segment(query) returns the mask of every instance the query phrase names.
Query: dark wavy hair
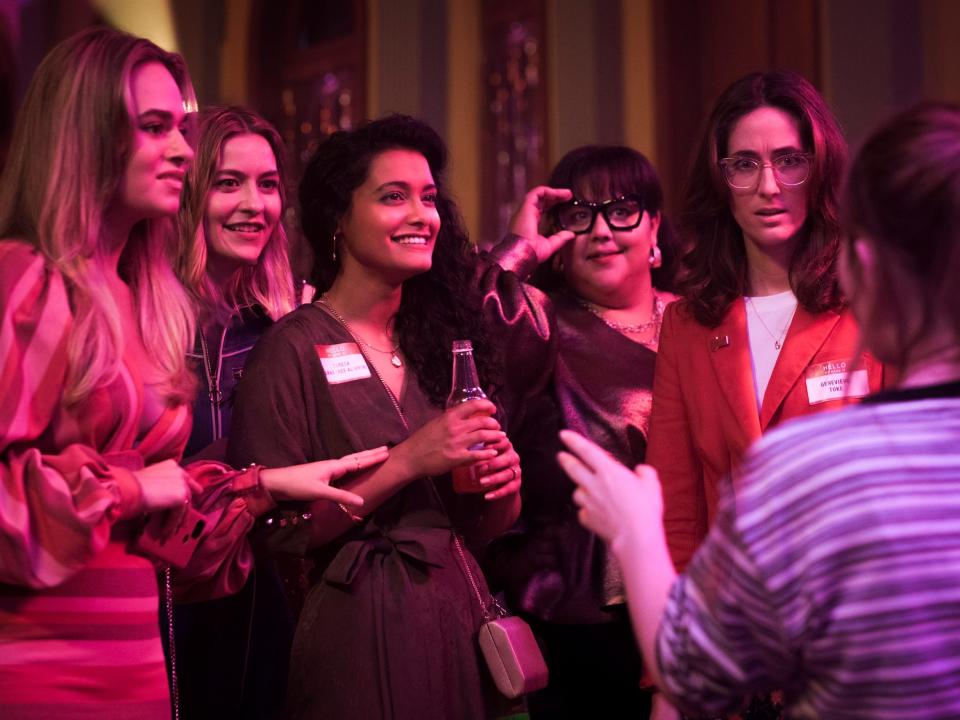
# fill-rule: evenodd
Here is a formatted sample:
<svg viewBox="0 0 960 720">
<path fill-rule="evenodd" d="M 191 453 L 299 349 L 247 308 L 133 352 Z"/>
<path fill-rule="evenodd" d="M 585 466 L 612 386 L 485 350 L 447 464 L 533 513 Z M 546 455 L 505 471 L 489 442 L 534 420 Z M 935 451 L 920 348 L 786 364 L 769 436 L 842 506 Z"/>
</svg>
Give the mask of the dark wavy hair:
<svg viewBox="0 0 960 720">
<path fill-rule="evenodd" d="M 366 180 L 371 163 L 377 155 L 392 149 L 413 150 L 426 159 L 437 187 L 437 207 L 441 224 L 434 251 L 431 270 L 404 281 L 400 306 L 394 322 L 400 345 L 423 390 L 435 404 L 442 404 L 449 393 L 451 381 L 451 344 L 454 339 L 472 339 L 479 374 L 492 397 L 501 383 L 498 360 L 499 354 L 483 321 L 478 293 L 470 291 L 477 253 L 469 241 L 458 207 L 445 190 L 444 173 L 447 162 L 447 150 L 439 135 L 427 124 L 415 118 L 395 114 L 362 124 L 356 130 L 336 132 L 320 144 L 308 164 L 299 187 L 302 229 L 314 252 L 311 282 L 320 294 L 328 290 L 341 270 L 339 257 L 335 257 L 334 236 L 340 220 L 350 208 L 354 191 Z"/>
<path fill-rule="evenodd" d="M 894 318 L 897 327 L 899 357 L 888 359 L 901 367 L 937 318 L 948 318 L 956 334 L 960 338 L 960 305 L 956 297 L 957 278 L 960 272 L 960 106 L 938 103 L 924 103 L 893 117 L 871 134 L 855 158 L 848 177 L 843 198 L 844 222 L 852 235 L 866 235 L 872 240 L 879 253 L 880 286 L 893 289 L 899 286 L 895 278 L 909 275 L 922 306 L 919 322 L 911 334 L 906 330 L 917 322 L 894 292 L 879 296 L 871 313 Z M 850 252 L 851 263 L 856 263 L 856 256 Z"/>
<path fill-rule="evenodd" d="M 733 83 L 720 96 L 708 120 L 703 137 L 682 192 L 679 226 L 685 249 L 677 290 L 682 294 L 695 320 L 709 327 L 718 325 L 734 301 L 748 292 L 747 261 L 742 232 L 731 211 L 729 190 L 717 162 L 727 155 L 727 144 L 734 125 L 745 115 L 761 107 L 772 107 L 784 111 L 797 121 L 804 149 L 813 155 L 812 173 L 806 184 L 808 195 L 808 216 L 803 230 L 805 239 L 797 245 L 790 262 L 789 279 L 800 306 L 813 314 L 841 308 L 844 303 L 838 280 L 836 264 L 841 233 L 838 196 L 847 155 L 846 145 L 836 119 L 817 90 L 804 78 L 788 71 L 749 74 Z"/>
<path fill-rule="evenodd" d="M 655 287 L 662 290 L 672 290 L 676 264 L 676 252 L 672 228 L 662 212 L 663 194 L 659 179 L 653 166 L 643 154 L 630 147 L 586 145 L 567 152 L 552 170 L 547 183 L 550 187 L 571 189 L 576 196 L 588 192 L 593 198 L 608 198 L 628 194 L 637 194 L 642 198 L 645 210 L 652 215 L 660 213 L 660 225 L 657 237 L 663 260 L 661 267 L 652 270 L 652 282 Z M 542 263 L 531 279 L 532 284 L 548 292 L 566 288 L 564 275 L 555 268 L 552 258 Z M 560 228 L 550 227 L 549 232 L 555 232 Z"/>
</svg>

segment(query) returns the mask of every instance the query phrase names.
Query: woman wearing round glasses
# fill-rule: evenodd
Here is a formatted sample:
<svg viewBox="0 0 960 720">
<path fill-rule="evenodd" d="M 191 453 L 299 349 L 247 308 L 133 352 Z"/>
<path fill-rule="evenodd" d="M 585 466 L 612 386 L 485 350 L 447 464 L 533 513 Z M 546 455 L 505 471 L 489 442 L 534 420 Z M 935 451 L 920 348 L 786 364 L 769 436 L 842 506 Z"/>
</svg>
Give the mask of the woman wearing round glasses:
<svg viewBox="0 0 960 720">
<path fill-rule="evenodd" d="M 510 225 L 513 236 L 496 248 L 493 258 L 524 277 L 532 268 L 534 251 L 541 265 L 532 282 L 549 293 L 556 314 L 559 340 L 552 392 L 562 424 L 592 438 L 630 467 L 644 461 L 658 339 L 664 308 L 675 297 L 661 289 L 669 286 L 669 232 L 661 213 L 662 191 L 653 167 L 643 155 L 631 148 L 586 146 L 573 150 L 561 159 L 549 178 L 549 187 L 536 188 L 528 194 Z M 571 498 L 572 486 L 553 464 L 538 468 L 538 452 L 546 452 L 557 439 L 548 400 L 540 412 L 532 411 L 540 437 L 520 439 L 526 476 L 521 531 L 505 538 L 494 546 L 489 566 L 506 587 L 510 604 L 528 617 L 543 646 L 551 675 L 549 688 L 528 698 L 532 717 L 565 717 L 622 714 L 625 707 L 641 718 L 649 709 L 649 695 L 640 689 L 640 660 L 626 615 L 619 569 L 609 558 L 605 544 L 578 524 Z M 556 234 L 546 238 L 538 231 L 547 225 Z"/>
<path fill-rule="evenodd" d="M 654 391 L 655 401 L 647 462 L 658 469 L 664 485 L 664 520 L 673 561 L 682 569 L 704 537 L 715 512 L 721 479 L 737 464 L 751 441 L 788 418 L 837 408 L 881 387 L 882 367 L 858 345 L 856 324 L 846 307 L 838 282 L 836 264 L 840 235 L 836 197 L 847 151 L 836 120 L 817 91 L 800 76 L 785 72 L 747 75 L 730 86 L 717 101 L 684 192 L 681 222 L 687 247 L 678 287 L 684 299 L 665 314 Z"/>
<path fill-rule="evenodd" d="M 725 492 L 714 527 L 683 575 L 676 577 L 666 552 L 661 524 L 661 488 L 650 468 L 637 468 L 636 476 L 582 438 L 569 435 L 563 465 L 577 481 L 582 521 L 605 536 L 625 565 L 632 617 L 646 657 L 654 657 L 663 688 L 697 715 L 735 711 L 746 694 L 771 687 L 786 687 L 791 718 L 960 718 L 960 625 L 960 525 L 960 313 L 955 286 L 960 267 L 960 107 L 923 104 L 888 121 L 867 139 L 853 164 L 845 189 L 843 246 L 838 265 L 866 346 L 897 370 L 897 387 L 835 412 L 797 420 L 771 432 L 751 448 L 736 474 L 733 493 Z"/>
</svg>

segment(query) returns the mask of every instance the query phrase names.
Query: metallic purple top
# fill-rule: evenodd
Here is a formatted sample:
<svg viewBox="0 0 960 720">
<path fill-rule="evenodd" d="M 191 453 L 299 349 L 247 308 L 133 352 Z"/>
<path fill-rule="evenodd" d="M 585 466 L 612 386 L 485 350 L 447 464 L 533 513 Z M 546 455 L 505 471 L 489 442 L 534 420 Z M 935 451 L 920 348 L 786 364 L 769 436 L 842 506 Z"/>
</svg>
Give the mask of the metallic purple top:
<svg viewBox="0 0 960 720">
<path fill-rule="evenodd" d="M 569 623 L 605 622 L 611 616 L 602 608 L 623 602 L 619 571 L 609 560 L 604 542 L 578 524 L 572 498 L 573 485 L 555 463 L 542 460 L 559 448 L 556 435 L 557 426 L 569 428 L 593 439 L 629 468 L 644 460 L 651 405 L 656 352 L 614 330 L 569 295 L 562 293 L 550 296 L 548 310 L 555 317 L 559 342 L 550 395 L 553 403 L 540 402 L 525 420 L 525 427 L 535 423 L 535 429 L 523 428 L 514 441 L 524 461 L 524 501 L 521 521 L 516 533 L 501 540 L 491 549 L 489 566 L 495 579 L 504 585 L 512 607 L 550 621 Z M 502 266 L 524 277 L 536 262 L 531 246 L 513 235 L 496 247 L 490 256 Z M 539 459 L 533 468 L 527 467 L 530 454 Z"/>
</svg>

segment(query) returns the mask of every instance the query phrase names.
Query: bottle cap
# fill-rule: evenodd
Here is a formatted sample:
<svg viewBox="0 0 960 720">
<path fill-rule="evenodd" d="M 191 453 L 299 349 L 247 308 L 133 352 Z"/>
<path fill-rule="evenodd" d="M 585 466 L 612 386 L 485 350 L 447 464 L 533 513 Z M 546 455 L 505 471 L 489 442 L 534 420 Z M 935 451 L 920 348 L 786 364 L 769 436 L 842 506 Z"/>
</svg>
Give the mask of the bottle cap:
<svg viewBox="0 0 960 720">
<path fill-rule="evenodd" d="M 469 340 L 454 340 L 452 344 L 452 352 L 456 353 L 467 352 L 472 352 L 472 342 Z"/>
</svg>

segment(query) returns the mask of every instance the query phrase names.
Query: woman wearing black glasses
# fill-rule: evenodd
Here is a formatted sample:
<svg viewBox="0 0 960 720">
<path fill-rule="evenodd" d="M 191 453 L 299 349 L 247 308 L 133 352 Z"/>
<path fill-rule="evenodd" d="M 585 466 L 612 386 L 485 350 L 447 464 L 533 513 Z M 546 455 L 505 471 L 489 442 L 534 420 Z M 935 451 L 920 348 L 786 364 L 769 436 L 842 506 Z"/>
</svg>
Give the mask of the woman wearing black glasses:
<svg viewBox="0 0 960 720">
<path fill-rule="evenodd" d="M 643 461 L 652 400 L 653 374 L 663 309 L 675 298 L 662 288 L 669 287 L 671 250 L 668 229 L 661 213 L 662 191 L 654 169 L 645 157 L 631 148 L 586 146 L 573 150 L 560 160 L 549 178 L 549 186 L 531 190 L 511 223 L 512 235 L 492 253 L 497 262 L 525 277 L 536 259 L 541 265 L 532 282 L 549 293 L 556 314 L 559 340 L 552 388 L 560 423 L 594 439 L 622 462 L 632 466 Z M 627 707 L 635 717 L 645 717 L 650 695 L 640 688 L 640 659 L 627 621 L 619 569 L 609 558 L 604 542 L 577 523 L 571 484 L 552 463 L 538 464 L 538 453 L 551 448 L 557 434 L 549 398 L 539 412 L 531 411 L 539 436 L 518 438 L 525 470 L 524 507 L 520 530 L 495 544 L 488 566 L 505 587 L 512 607 L 528 617 L 544 648 L 551 675 L 548 688 L 528 698 L 532 717 L 583 717 L 607 714 L 621 715 Z M 557 233 L 547 238 L 540 230 Z"/>
</svg>

